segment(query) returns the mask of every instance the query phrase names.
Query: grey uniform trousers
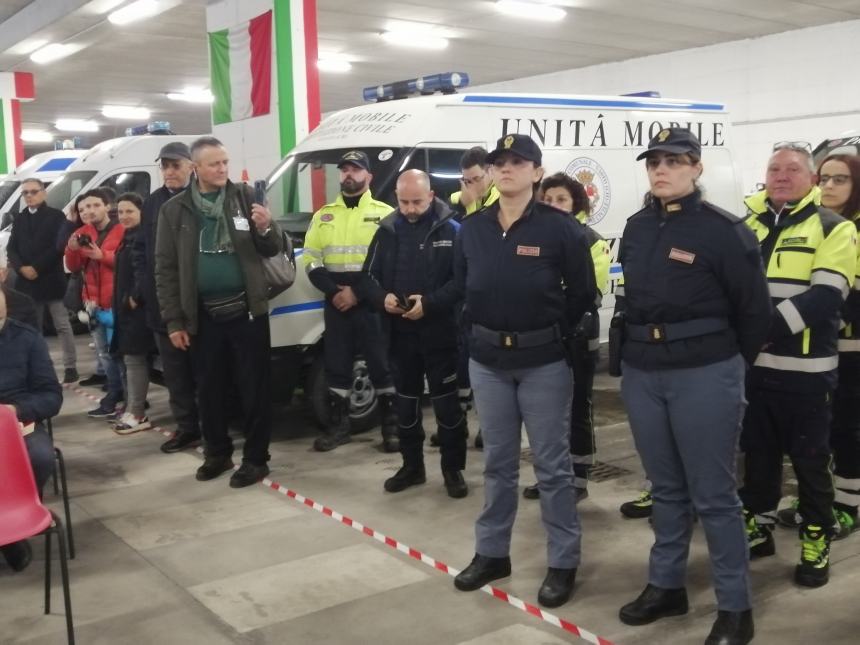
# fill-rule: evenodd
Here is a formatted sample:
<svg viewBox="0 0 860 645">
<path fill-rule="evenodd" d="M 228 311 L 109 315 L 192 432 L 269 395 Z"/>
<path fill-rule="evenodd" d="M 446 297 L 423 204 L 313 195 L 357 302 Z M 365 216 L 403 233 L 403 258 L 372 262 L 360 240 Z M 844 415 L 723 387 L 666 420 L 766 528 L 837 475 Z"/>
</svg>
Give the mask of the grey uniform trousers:
<svg viewBox="0 0 860 645">
<path fill-rule="evenodd" d="M 542 520 L 548 537 L 548 567 L 571 569 L 578 567 L 580 559 L 581 530 L 576 510 L 569 437 L 572 390 L 572 378 L 569 366 L 563 361 L 532 368 L 500 370 L 469 360 L 470 378 L 483 437 L 485 496 L 484 507 L 476 523 L 476 553 L 490 557 L 505 557 L 509 555 L 512 531 L 519 497 L 518 486 L 522 426 L 524 422 L 534 460 L 534 468 L 539 487 Z"/>
<path fill-rule="evenodd" d="M 648 478 L 652 482 L 654 543 L 650 555 L 649 583 L 659 588 L 672 589 L 685 587 L 686 569 L 695 508 L 705 534 L 711 561 L 713 581 L 720 610 L 743 611 L 752 607 L 748 566 L 749 554 L 736 480 L 736 453 L 745 406 L 744 387 L 745 368 L 743 359 L 737 355 L 729 359 L 702 367 L 645 371 L 623 364 L 622 394 L 636 445 Z"/>
</svg>

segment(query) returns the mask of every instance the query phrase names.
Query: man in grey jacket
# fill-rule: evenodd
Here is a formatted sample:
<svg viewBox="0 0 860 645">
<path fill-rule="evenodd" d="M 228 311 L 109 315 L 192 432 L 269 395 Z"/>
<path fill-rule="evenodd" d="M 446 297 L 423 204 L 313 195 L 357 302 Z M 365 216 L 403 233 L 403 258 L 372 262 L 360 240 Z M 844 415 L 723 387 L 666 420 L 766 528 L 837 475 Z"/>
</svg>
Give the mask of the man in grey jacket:
<svg viewBox="0 0 860 645">
<path fill-rule="evenodd" d="M 283 237 L 266 206 L 253 203 L 253 191 L 247 186 L 234 184 L 228 180 L 228 155 L 222 143 L 213 137 L 201 137 L 190 148 L 195 174 L 188 189 L 170 200 L 161 208 L 156 235 L 155 268 L 156 291 L 162 317 L 174 348 L 191 352 L 196 368 L 205 460 L 195 476 L 201 481 L 210 480 L 233 468 L 233 446 L 227 430 L 227 389 L 232 385 L 238 389 L 244 410 L 245 438 L 242 463 L 229 482 L 234 489 L 257 483 L 269 473 L 270 411 L 269 335 L 267 286 L 262 269 L 262 258 L 275 256 L 283 250 Z"/>
</svg>

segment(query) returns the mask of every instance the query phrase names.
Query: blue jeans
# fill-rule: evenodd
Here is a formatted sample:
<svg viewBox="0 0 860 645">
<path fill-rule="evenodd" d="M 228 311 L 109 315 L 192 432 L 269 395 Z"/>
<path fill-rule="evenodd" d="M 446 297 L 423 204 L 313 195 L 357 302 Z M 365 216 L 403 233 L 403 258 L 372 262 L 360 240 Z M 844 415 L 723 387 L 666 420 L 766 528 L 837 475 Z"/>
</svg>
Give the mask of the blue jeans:
<svg viewBox="0 0 860 645">
<path fill-rule="evenodd" d="M 118 360 L 109 353 L 109 343 L 107 337 L 107 329 L 101 324 L 97 323 L 91 332 L 100 363 L 104 366 L 107 379 L 108 392 L 102 399 L 100 403 L 104 409 L 113 409 L 119 401 L 123 400 L 123 388 L 121 370 Z"/>
<path fill-rule="evenodd" d="M 581 530 L 576 509 L 570 448 L 570 415 L 572 392 L 572 374 L 564 360 L 532 368 L 502 370 L 489 367 L 471 359 L 469 363 L 470 378 L 483 435 L 485 468 L 485 505 L 476 523 L 476 553 L 490 557 L 505 557 L 509 555 L 512 529 L 517 511 L 519 467 L 521 448 L 521 428 L 524 423 L 534 458 L 534 469 L 538 480 L 542 520 L 548 537 L 547 558 L 549 567 L 566 569 L 577 568 L 580 562 Z"/>
</svg>

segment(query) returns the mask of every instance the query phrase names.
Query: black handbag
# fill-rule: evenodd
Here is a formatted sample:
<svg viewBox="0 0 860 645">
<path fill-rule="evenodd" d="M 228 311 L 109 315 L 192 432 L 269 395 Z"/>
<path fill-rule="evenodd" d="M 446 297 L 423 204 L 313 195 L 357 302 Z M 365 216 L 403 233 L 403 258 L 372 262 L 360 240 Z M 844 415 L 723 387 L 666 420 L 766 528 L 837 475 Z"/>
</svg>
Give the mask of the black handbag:
<svg viewBox="0 0 860 645">
<path fill-rule="evenodd" d="M 250 315 L 245 292 L 238 293 L 240 294 L 224 297 L 207 299 L 202 301 L 202 305 L 204 310 L 209 317 L 216 322 L 229 322 L 243 317 L 247 318 Z"/>
<path fill-rule="evenodd" d="M 83 289 L 83 272 L 74 272 L 69 275 L 63 300 L 64 306 L 69 310 L 75 313 L 84 310 L 83 299 L 82 295 Z"/>
</svg>

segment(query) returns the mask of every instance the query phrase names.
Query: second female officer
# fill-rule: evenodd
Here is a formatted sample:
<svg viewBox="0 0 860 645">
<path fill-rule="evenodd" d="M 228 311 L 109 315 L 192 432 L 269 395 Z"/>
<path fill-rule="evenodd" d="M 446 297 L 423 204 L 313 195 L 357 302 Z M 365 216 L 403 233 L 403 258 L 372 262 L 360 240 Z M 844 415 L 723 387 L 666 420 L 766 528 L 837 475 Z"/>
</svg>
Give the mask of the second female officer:
<svg viewBox="0 0 860 645">
<path fill-rule="evenodd" d="M 696 183 L 703 171 L 700 141 L 686 129 L 671 128 L 660 131 L 639 159 L 645 158 L 652 199 L 650 204 L 629 219 L 623 234 L 620 253 L 625 283 L 617 300 L 616 317 L 623 311 L 625 335 L 622 348 L 622 394 L 637 449 L 652 485 L 654 542 L 651 549 L 648 585 L 638 598 L 620 609 L 620 618 L 625 624 L 640 625 L 687 612 L 686 567 L 695 509 L 707 538 L 719 613 L 706 644 L 746 644 L 753 638 L 753 631 L 746 537 L 735 477 L 736 450 L 745 407 L 744 386 L 746 363 L 751 365 L 767 337 L 771 314 L 770 301 L 757 242 L 740 219 L 704 201 Z"/>
<path fill-rule="evenodd" d="M 541 148 L 528 136 L 515 134 L 502 137 L 488 158 L 500 196 L 499 201 L 464 220 L 455 251 L 455 280 L 457 292 L 463 293 L 470 320 L 470 376 L 484 442 L 485 505 L 476 523 L 476 554 L 470 565 L 455 578 L 455 586 L 462 591 L 476 590 L 490 581 L 510 575 L 510 542 L 516 512 L 522 424 L 526 427 L 539 486 L 542 518 L 548 537 L 548 572 L 538 594 L 538 602 L 552 608 L 569 600 L 580 559 L 581 530 L 576 512 L 569 444 L 569 421 L 572 379 L 564 341 L 596 299 L 595 280 L 583 228 L 560 216 L 557 210 L 534 200 L 534 191 L 543 176 Z"/>
</svg>

